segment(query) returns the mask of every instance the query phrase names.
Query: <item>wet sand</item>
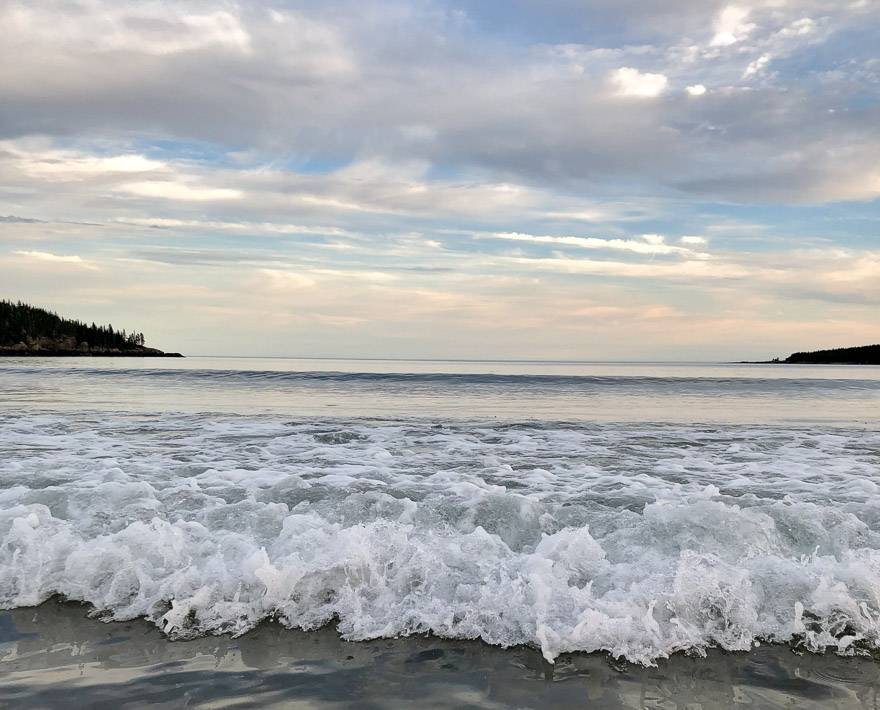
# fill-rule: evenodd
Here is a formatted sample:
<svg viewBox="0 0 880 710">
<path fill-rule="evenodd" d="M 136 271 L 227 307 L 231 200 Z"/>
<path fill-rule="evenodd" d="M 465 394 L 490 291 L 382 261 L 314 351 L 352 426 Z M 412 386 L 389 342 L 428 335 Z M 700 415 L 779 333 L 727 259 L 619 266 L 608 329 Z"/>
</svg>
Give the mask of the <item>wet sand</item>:
<svg viewBox="0 0 880 710">
<path fill-rule="evenodd" d="M 53 600 L 39 607 L 0 613 L 0 708 L 113 708 L 154 707 L 255 708 L 259 707 L 326 708 L 560 708 L 654 708 L 691 710 L 734 707 L 759 708 L 880 708 L 880 665 L 869 659 L 794 654 L 788 647 L 763 646 L 744 654 L 713 652 L 706 658 L 674 657 L 653 668 L 619 664 L 600 654 L 576 654 L 560 657 L 554 666 L 545 662 L 537 651 L 525 648 L 501 649 L 478 642 L 464 642 L 422 637 L 355 643 L 342 641 L 332 628 L 306 633 L 266 624 L 240 638 L 214 637 L 171 643 L 146 621 L 107 624 L 87 617 L 87 607 Z"/>
</svg>

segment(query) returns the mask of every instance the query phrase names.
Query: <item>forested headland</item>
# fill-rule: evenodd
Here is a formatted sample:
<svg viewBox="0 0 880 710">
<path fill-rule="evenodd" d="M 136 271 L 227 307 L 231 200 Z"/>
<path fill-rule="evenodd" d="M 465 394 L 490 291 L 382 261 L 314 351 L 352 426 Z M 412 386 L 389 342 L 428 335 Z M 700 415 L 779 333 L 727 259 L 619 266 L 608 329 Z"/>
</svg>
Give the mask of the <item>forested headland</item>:
<svg viewBox="0 0 880 710">
<path fill-rule="evenodd" d="M 857 364 L 880 365 L 880 344 L 873 344 L 864 346 L 830 349 L 806 352 L 796 352 L 780 362 L 791 364 Z"/>
<path fill-rule="evenodd" d="M 20 302 L 0 300 L 0 355 L 88 355 L 103 356 L 180 357 L 180 353 L 167 353 L 145 345 L 144 333 L 134 330 L 116 329 L 111 325 L 98 325 L 61 317 L 56 313 Z"/>
<path fill-rule="evenodd" d="M 746 364 L 800 364 L 831 365 L 880 365 L 880 343 L 862 346 L 828 349 L 813 351 L 796 352 L 783 359 L 777 358 L 767 361 L 755 362 L 751 361 Z"/>
</svg>

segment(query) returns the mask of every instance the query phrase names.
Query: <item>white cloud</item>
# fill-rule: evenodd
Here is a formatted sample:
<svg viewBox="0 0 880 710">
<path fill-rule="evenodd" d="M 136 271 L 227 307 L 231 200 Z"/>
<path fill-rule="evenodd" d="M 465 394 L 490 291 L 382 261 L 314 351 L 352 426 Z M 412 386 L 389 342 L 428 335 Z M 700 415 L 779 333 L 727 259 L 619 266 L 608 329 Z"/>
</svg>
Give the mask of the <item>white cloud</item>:
<svg viewBox="0 0 880 710">
<path fill-rule="evenodd" d="M 125 174 L 147 173 L 164 170 L 166 166 L 163 162 L 148 158 L 142 154 L 130 153 L 105 156 L 90 154 L 82 151 L 58 149 L 47 146 L 45 141 L 37 139 L 28 141 L 0 141 L 0 154 L 4 154 L 12 165 L 23 174 L 42 179 L 60 182 Z"/>
<path fill-rule="evenodd" d="M 561 273 L 605 275 L 631 278 L 690 279 L 740 279 L 752 274 L 751 270 L 742 265 L 704 260 L 691 260 L 661 263 L 637 263 L 588 259 L 561 258 L 557 257 L 543 258 L 509 257 L 506 261 L 535 270 L 543 270 Z"/>
<path fill-rule="evenodd" d="M 36 261 L 49 262 L 63 264 L 72 264 L 83 268 L 95 270 L 98 267 L 86 261 L 77 255 L 58 255 L 53 253 L 41 251 L 18 250 L 13 252 L 17 256 Z"/>
<path fill-rule="evenodd" d="M 103 4 L 96 13 L 94 4 L 73 2 L 50 9 L 26 4 L 12 3 L 1 15 L 8 39 L 15 41 L 25 37 L 30 44 L 103 52 L 126 51 L 158 56 L 193 51 L 209 47 L 245 52 L 250 49 L 250 36 L 238 17 L 230 11 L 187 12 L 183 5 L 151 2 Z"/>
<path fill-rule="evenodd" d="M 646 255 L 664 255 L 677 254 L 700 258 L 707 256 L 696 253 L 689 249 L 665 244 L 663 236 L 650 234 L 642 235 L 641 240 L 627 239 L 609 239 L 593 237 L 537 235 L 509 232 L 497 232 L 495 233 L 476 233 L 477 236 L 485 236 L 503 240 L 544 244 L 555 244 L 595 250 L 605 249 L 629 252 Z"/>
<path fill-rule="evenodd" d="M 792 23 L 782 30 L 781 30 L 779 34 L 786 37 L 793 36 L 803 36 L 808 35 L 814 32 L 816 28 L 816 24 L 809 16 L 798 20 Z"/>
<path fill-rule="evenodd" d="M 616 93 L 621 96 L 645 98 L 658 97 L 665 89 L 669 80 L 665 75 L 657 73 L 644 73 L 632 67 L 621 67 L 611 73 L 611 80 L 616 88 Z"/>
<path fill-rule="evenodd" d="M 751 62 L 750 62 L 743 74 L 743 78 L 749 78 L 756 75 L 761 72 L 772 59 L 771 55 L 766 53 Z"/>
<path fill-rule="evenodd" d="M 242 198 L 244 193 L 237 189 L 191 186 L 183 182 L 167 181 L 146 181 L 125 183 L 117 187 L 118 191 L 142 197 L 158 198 L 172 200 L 201 202 L 202 201 L 232 200 Z"/>
<path fill-rule="evenodd" d="M 700 96 L 705 95 L 707 91 L 706 87 L 702 84 L 694 84 L 686 87 L 686 92 L 691 96 Z"/>
<path fill-rule="evenodd" d="M 711 46 L 722 47 L 734 44 L 742 40 L 756 28 L 755 24 L 747 22 L 751 10 L 741 6 L 729 5 L 719 13 L 714 24 L 715 33 L 711 41 Z"/>
<path fill-rule="evenodd" d="M 597 209 L 593 210 L 550 211 L 542 213 L 544 217 L 552 219 L 591 222 L 595 222 L 609 218 L 609 212 Z"/>
<path fill-rule="evenodd" d="M 699 246 L 706 245 L 707 241 L 704 237 L 695 235 L 687 235 L 681 237 L 679 241 L 683 244 L 694 246 Z"/>
</svg>

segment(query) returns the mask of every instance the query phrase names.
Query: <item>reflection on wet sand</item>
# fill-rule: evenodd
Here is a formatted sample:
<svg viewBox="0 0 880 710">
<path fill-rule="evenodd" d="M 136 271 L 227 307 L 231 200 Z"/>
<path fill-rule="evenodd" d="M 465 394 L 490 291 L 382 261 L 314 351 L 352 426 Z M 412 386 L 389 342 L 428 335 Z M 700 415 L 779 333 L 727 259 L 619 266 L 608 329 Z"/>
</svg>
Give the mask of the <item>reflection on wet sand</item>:
<svg viewBox="0 0 880 710">
<path fill-rule="evenodd" d="M 616 664 L 604 655 L 564 655 L 552 666 L 531 648 L 500 649 L 480 643 L 420 637 L 357 643 L 344 642 L 331 628 L 302 633 L 268 623 L 240 638 L 208 637 L 186 642 L 168 642 L 154 626 L 141 621 L 105 624 L 87 617 L 84 606 L 51 601 L 39 607 L 0 613 L 0 707 L 134 707 L 149 704 L 167 707 L 346 707 L 383 708 L 424 707 L 661 708 L 702 709 L 741 706 L 756 708 L 880 708 L 880 667 L 873 660 L 810 655 L 798 656 L 785 647 L 762 646 L 747 654 L 711 653 L 708 658 L 674 657 L 652 668 Z"/>
</svg>

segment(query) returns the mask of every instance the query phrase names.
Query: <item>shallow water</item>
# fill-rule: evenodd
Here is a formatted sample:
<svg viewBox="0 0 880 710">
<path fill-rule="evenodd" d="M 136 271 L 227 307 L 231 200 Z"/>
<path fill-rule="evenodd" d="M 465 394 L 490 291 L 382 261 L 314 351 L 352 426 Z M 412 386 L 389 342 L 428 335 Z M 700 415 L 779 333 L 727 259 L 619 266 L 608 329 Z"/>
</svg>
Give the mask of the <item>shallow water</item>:
<svg viewBox="0 0 880 710">
<path fill-rule="evenodd" d="M 679 651 L 748 650 L 769 639 L 803 650 L 866 653 L 880 649 L 880 368 L 662 364 L 476 363 L 201 359 L 144 361 L 81 359 L 5 359 L 0 373 L 0 608 L 38 605 L 56 593 L 92 604 L 108 619 L 147 618 L 171 638 L 249 631 L 268 618 L 292 628 L 314 629 L 333 621 L 345 638 L 362 640 L 421 633 L 539 649 L 548 661 L 572 651 L 600 651 L 648 665 Z"/>
</svg>

